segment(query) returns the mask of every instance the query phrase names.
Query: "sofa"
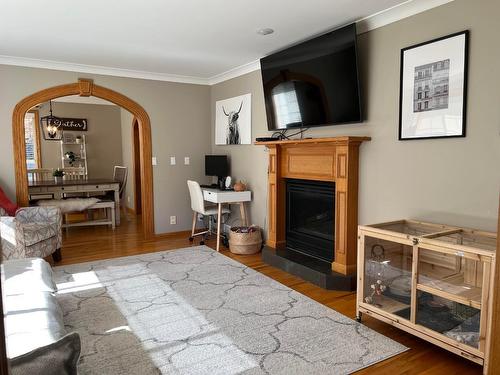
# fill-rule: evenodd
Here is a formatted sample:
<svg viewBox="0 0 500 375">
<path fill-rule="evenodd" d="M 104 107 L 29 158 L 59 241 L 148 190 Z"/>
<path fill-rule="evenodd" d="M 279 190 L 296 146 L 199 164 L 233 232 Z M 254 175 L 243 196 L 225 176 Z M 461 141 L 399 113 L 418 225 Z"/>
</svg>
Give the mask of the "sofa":
<svg viewBox="0 0 500 375">
<path fill-rule="evenodd" d="M 2 287 L 7 354 L 12 375 L 37 374 L 77 374 L 77 363 L 79 359 L 81 347 L 80 339 L 78 333 L 68 333 L 65 329 L 62 312 L 55 295 L 57 288 L 53 279 L 52 269 L 47 262 L 39 258 L 4 260 L 2 266 Z"/>
<path fill-rule="evenodd" d="M 35 257 L 44 258 L 51 255 L 56 262 L 61 260 L 62 228 L 61 230 L 62 219 L 61 214 L 59 209 L 55 207 L 30 207 L 18 208 L 15 212 L 14 216 L 9 216 L 7 211 L 0 207 L 0 228 L 2 244 L 2 254 L 4 260 Z"/>
</svg>

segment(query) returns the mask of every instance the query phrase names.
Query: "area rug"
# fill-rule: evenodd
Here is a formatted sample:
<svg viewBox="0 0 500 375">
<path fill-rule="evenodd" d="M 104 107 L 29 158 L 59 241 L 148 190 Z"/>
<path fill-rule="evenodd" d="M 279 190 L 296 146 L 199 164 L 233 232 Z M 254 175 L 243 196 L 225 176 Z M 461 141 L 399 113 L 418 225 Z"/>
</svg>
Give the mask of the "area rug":
<svg viewBox="0 0 500 375">
<path fill-rule="evenodd" d="M 59 291 L 57 297 L 62 307 L 67 328 L 79 332 L 82 340 L 82 353 L 79 365 L 79 374 L 288 374 L 347 374 L 383 360 L 407 350 L 404 346 L 281 284 L 250 268 L 204 246 L 58 267 L 54 269 Z"/>
</svg>

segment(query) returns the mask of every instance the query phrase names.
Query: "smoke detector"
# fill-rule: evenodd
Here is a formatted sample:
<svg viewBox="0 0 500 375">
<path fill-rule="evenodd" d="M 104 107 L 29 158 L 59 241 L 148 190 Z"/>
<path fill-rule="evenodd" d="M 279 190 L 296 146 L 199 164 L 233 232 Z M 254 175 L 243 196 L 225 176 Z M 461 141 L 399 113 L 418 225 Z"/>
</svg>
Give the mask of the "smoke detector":
<svg viewBox="0 0 500 375">
<path fill-rule="evenodd" d="M 271 28 L 262 28 L 258 30 L 257 29 L 257 33 L 261 35 L 268 35 L 274 33 L 274 30 Z"/>
</svg>

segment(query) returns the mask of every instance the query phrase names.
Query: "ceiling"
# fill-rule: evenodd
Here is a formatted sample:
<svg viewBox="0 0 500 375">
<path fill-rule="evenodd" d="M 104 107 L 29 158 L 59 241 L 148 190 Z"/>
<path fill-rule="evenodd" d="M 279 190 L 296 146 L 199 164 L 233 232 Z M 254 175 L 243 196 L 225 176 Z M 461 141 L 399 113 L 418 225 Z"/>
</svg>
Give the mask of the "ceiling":
<svg viewBox="0 0 500 375">
<path fill-rule="evenodd" d="M 0 10 L 0 63 L 11 61 L 33 61 L 32 66 L 50 67 L 77 64 L 75 68 L 66 70 L 89 71 L 83 68 L 90 67 L 96 70 L 108 68 L 117 73 L 112 75 L 133 76 L 133 72 L 142 73 L 147 79 L 147 74 L 176 76 L 204 80 L 219 76 L 240 66 L 251 63 L 271 52 L 323 32 L 369 16 L 404 3 L 433 2 L 437 0 L 294 0 L 150 0 L 146 1 L 134 0 L 3 0 Z M 257 35 L 256 30 L 266 27 L 274 28 L 275 33 L 267 36 Z"/>
</svg>

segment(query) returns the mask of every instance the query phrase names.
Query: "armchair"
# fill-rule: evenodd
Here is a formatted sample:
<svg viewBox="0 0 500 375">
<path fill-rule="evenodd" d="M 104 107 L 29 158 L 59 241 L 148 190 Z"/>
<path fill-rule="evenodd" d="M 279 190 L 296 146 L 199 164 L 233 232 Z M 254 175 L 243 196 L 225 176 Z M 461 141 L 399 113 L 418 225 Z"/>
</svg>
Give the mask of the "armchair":
<svg viewBox="0 0 500 375">
<path fill-rule="evenodd" d="M 55 207 L 25 207 L 17 210 L 14 217 L 8 216 L 4 210 L 0 207 L 0 231 L 2 247 L 2 253 L 3 259 L 12 259 L 38 257 L 42 258 L 52 255 L 55 262 L 61 261 L 61 253 L 62 233 L 61 228 L 62 220 L 60 209 Z"/>
</svg>

